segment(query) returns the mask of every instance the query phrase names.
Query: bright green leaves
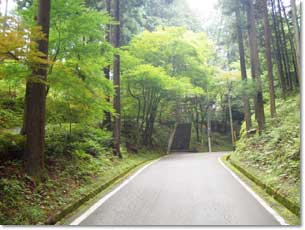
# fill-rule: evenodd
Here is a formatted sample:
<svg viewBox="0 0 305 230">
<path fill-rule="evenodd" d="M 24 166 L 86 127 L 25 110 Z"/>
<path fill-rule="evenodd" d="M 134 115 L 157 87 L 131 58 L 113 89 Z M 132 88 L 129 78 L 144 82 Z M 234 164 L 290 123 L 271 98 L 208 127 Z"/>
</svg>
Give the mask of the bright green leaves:
<svg viewBox="0 0 305 230">
<path fill-rule="evenodd" d="M 162 68 L 153 66 L 148 64 L 143 64 L 145 65 L 139 65 L 137 66 L 127 74 L 127 78 L 129 83 L 137 85 L 138 84 L 155 89 L 166 89 L 169 81 L 170 81 L 170 78 Z"/>
<path fill-rule="evenodd" d="M 139 59 L 144 63 L 151 64 L 157 67 L 161 67 L 165 69 L 168 75 L 179 78 L 186 77 L 191 78 L 193 83 L 199 86 L 203 86 L 205 82 L 200 82 L 199 78 L 202 80 L 213 73 L 212 68 L 208 65 L 208 61 L 213 54 L 212 50 L 213 44 L 209 42 L 205 35 L 201 33 L 196 33 L 177 27 L 170 27 L 168 28 L 161 28 L 154 32 L 150 32 L 146 31 L 134 38 L 127 48 L 131 54 Z"/>
<path fill-rule="evenodd" d="M 129 79 L 131 73 L 135 77 L 134 81 L 137 79 L 150 76 L 150 79 L 154 79 L 159 82 L 166 82 L 164 85 L 168 92 L 184 97 L 203 94 L 207 82 L 207 78 L 213 74 L 214 69 L 208 65 L 208 60 L 213 54 L 213 45 L 203 33 L 195 33 L 179 27 L 169 27 L 167 28 L 160 28 L 156 31 L 152 32 L 146 31 L 136 37 L 131 41 L 130 45 L 124 48 L 124 53 L 122 56 L 122 64 L 123 74 L 125 75 L 124 70 L 128 71 Z M 149 71 L 150 75 L 144 75 L 145 71 Z M 139 66 L 139 64 L 145 64 Z"/>
<path fill-rule="evenodd" d="M 99 120 L 103 118 L 103 111 L 112 111 L 112 106 L 107 101 L 108 95 L 113 95 L 113 88 L 111 82 L 106 79 L 100 72 L 99 66 L 89 62 L 85 65 L 78 65 L 78 68 L 75 68 L 75 63 L 79 63 L 76 61 L 70 60 L 64 63 L 59 63 L 55 64 L 52 74 L 49 77 L 51 87 L 49 92 L 48 103 L 48 112 L 50 120 L 60 123 L 65 122 L 91 122 Z M 91 64 L 91 67 L 87 66 Z"/>
<path fill-rule="evenodd" d="M 160 28 L 153 32 L 145 31 L 134 38 L 131 42 L 129 46 L 124 47 L 121 53 L 122 71 L 123 115 L 126 123 L 135 128 L 135 130 L 126 131 L 128 136 L 132 136 L 136 145 L 141 141 L 145 145 L 152 145 L 152 137 L 154 126 L 161 125 L 155 120 L 162 119 L 172 124 L 183 119 L 190 119 L 190 110 L 195 106 L 193 102 L 195 97 L 202 99 L 205 94 L 208 78 L 214 75 L 214 68 L 209 65 L 208 61 L 213 54 L 213 45 L 203 33 L 195 33 L 180 27 L 168 27 L 166 28 Z"/>
<path fill-rule="evenodd" d="M 57 0 L 53 0 L 52 5 L 51 24 L 49 42 L 49 53 L 51 61 L 63 61 L 72 58 L 76 58 L 85 61 L 89 58 L 109 63 L 113 52 L 111 45 L 105 40 L 106 32 L 106 26 L 108 23 L 112 24 L 113 22 L 109 15 L 105 12 L 100 12 L 94 9 L 85 7 L 85 1 L 81 0 L 69 0 L 65 1 Z M 34 13 L 37 6 L 37 1 L 34 1 L 33 5 L 29 8 L 25 10 L 21 10 L 20 13 L 28 24 L 34 24 Z"/>
<path fill-rule="evenodd" d="M 108 111 L 112 112 L 112 105 L 106 100 L 114 94 L 112 83 L 104 77 L 103 68 L 109 65 L 112 61 L 113 54 L 115 51 L 109 43 L 105 39 L 107 31 L 107 24 L 113 24 L 113 20 L 106 12 L 87 7 L 84 0 L 69 0 L 65 1 L 57 0 L 52 0 L 51 8 L 51 16 L 49 42 L 49 58 L 51 62 L 48 73 L 48 87 L 47 112 L 48 121 L 54 123 L 65 123 L 96 122 L 102 120 L 104 115 L 104 111 Z M 30 7 L 19 12 L 25 21 L 30 25 L 36 24 L 34 20 L 37 7 L 37 0 Z"/>
</svg>

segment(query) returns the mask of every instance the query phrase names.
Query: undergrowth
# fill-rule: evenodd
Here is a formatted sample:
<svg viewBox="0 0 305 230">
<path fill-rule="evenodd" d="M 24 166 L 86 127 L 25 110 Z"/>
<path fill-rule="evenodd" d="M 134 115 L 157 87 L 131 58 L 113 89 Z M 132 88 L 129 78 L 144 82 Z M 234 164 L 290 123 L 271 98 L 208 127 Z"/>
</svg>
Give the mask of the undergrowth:
<svg viewBox="0 0 305 230">
<path fill-rule="evenodd" d="M 232 151 L 233 149 L 232 142 L 231 144 L 231 139 L 230 135 L 227 135 L 216 132 L 213 132 L 211 138 L 211 147 L 213 152 L 217 152 Z M 197 142 L 195 137 L 195 133 L 193 131 L 192 136 L 190 146 L 191 151 L 198 152 L 207 152 L 209 151 L 208 144 L 208 138 L 206 134 L 203 134 L 203 143 L 199 143 Z"/>
<path fill-rule="evenodd" d="M 0 166 L 0 224 L 5 225 L 22 225 L 35 224 L 45 221 L 53 215 L 67 206 L 80 198 L 96 184 L 102 184 L 138 164 L 145 161 L 154 159 L 161 155 L 161 153 L 143 152 L 136 154 L 129 154 L 123 151 L 123 161 L 117 158 L 110 152 L 105 151 L 97 157 L 88 154 L 81 150 L 77 150 L 70 153 L 50 156 L 48 155 L 45 162 L 46 168 L 43 183 L 37 184 L 29 177 L 25 173 L 21 161 L 8 161 Z"/>
<path fill-rule="evenodd" d="M 243 125 L 241 133 L 241 138 L 236 145 L 236 150 L 231 157 L 240 162 L 254 173 L 265 183 L 269 185 L 295 203 L 300 203 L 300 185 L 301 181 L 300 174 L 300 99 L 299 95 L 289 97 L 285 100 L 279 99 L 277 101 L 277 115 L 275 118 L 271 118 L 268 111 L 269 107 L 265 106 L 266 116 L 266 126 L 262 135 L 255 134 L 247 138 L 244 125 Z"/>
</svg>

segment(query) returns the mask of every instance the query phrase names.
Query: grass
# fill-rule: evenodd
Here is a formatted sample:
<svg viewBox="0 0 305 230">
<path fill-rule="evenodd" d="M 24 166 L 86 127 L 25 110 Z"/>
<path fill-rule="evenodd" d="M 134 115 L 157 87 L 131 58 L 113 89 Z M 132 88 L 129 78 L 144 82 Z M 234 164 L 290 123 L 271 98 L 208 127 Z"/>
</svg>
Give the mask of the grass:
<svg viewBox="0 0 305 230">
<path fill-rule="evenodd" d="M 0 167 L 0 196 L 5 198 L 0 200 L 0 224 L 7 225 L 21 225 L 36 224 L 40 222 L 44 222 L 55 214 L 61 211 L 68 205 L 78 200 L 98 185 L 105 183 L 117 176 L 143 162 L 160 157 L 163 153 L 143 152 L 136 155 L 123 152 L 123 160 L 114 157 L 109 153 L 99 157 L 95 158 L 87 154 L 79 153 L 72 155 L 64 155 L 60 157 L 47 157 L 46 162 L 47 168 L 45 174 L 45 180 L 37 186 L 24 172 L 21 162 L 17 161 L 9 161 Z"/>
</svg>

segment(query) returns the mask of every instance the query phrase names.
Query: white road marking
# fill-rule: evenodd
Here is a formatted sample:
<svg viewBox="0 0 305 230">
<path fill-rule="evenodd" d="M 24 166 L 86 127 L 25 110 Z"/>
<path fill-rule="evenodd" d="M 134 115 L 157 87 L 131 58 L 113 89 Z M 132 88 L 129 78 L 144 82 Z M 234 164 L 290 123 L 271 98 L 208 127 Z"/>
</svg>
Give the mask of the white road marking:
<svg viewBox="0 0 305 230">
<path fill-rule="evenodd" d="M 140 169 L 134 174 L 125 180 L 125 181 L 112 191 L 103 197 L 96 203 L 93 205 L 85 212 L 73 221 L 70 225 L 78 225 L 87 218 L 104 203 L 110 198 L 114 195 L 131 181 L 144 170 L 151 165 L 156 162 L 160 160 L 161 159 L 158 159 L 144 166 Z"/>
<path fill-rule="evenodd" d="M 230 169 L 222 162 L 221 158 L 222 157 L 218 158 L 218 159 L 221 164 L 236 180 L 252 195 L 267 211 L 282 225 L 288 225 L 284 219 L 278 214 L 261 198 L 244 182 Z"/>
</svg>

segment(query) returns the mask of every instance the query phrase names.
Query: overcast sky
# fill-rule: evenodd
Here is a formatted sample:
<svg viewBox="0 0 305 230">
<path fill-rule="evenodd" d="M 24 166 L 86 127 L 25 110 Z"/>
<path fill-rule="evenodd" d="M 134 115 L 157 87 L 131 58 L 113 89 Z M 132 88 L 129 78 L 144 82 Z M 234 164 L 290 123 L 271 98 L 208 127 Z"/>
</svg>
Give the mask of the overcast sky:
<svg viewBox="0 0 305 230">
<path fill-rule="evenodd" d="M 193 11 L 197 13 L 195 14 L 207 15 L 205 14 L 210 14 L 210 12 L 214 10 L 214 9 L 215 4 L 217 4 L 218 0 L 187 0 L 188 3 Z"/>
<path fill-rule="evenodd" d="M 0 0 L 0 9 L 2 14 L 4 14 L 5 10 L 6 0 Z M 8 0 L 8 11 L 9 11 L 13 8 L 14 8 L 16 4 L 15 3 L 13 0 Z"/>
</svg>

